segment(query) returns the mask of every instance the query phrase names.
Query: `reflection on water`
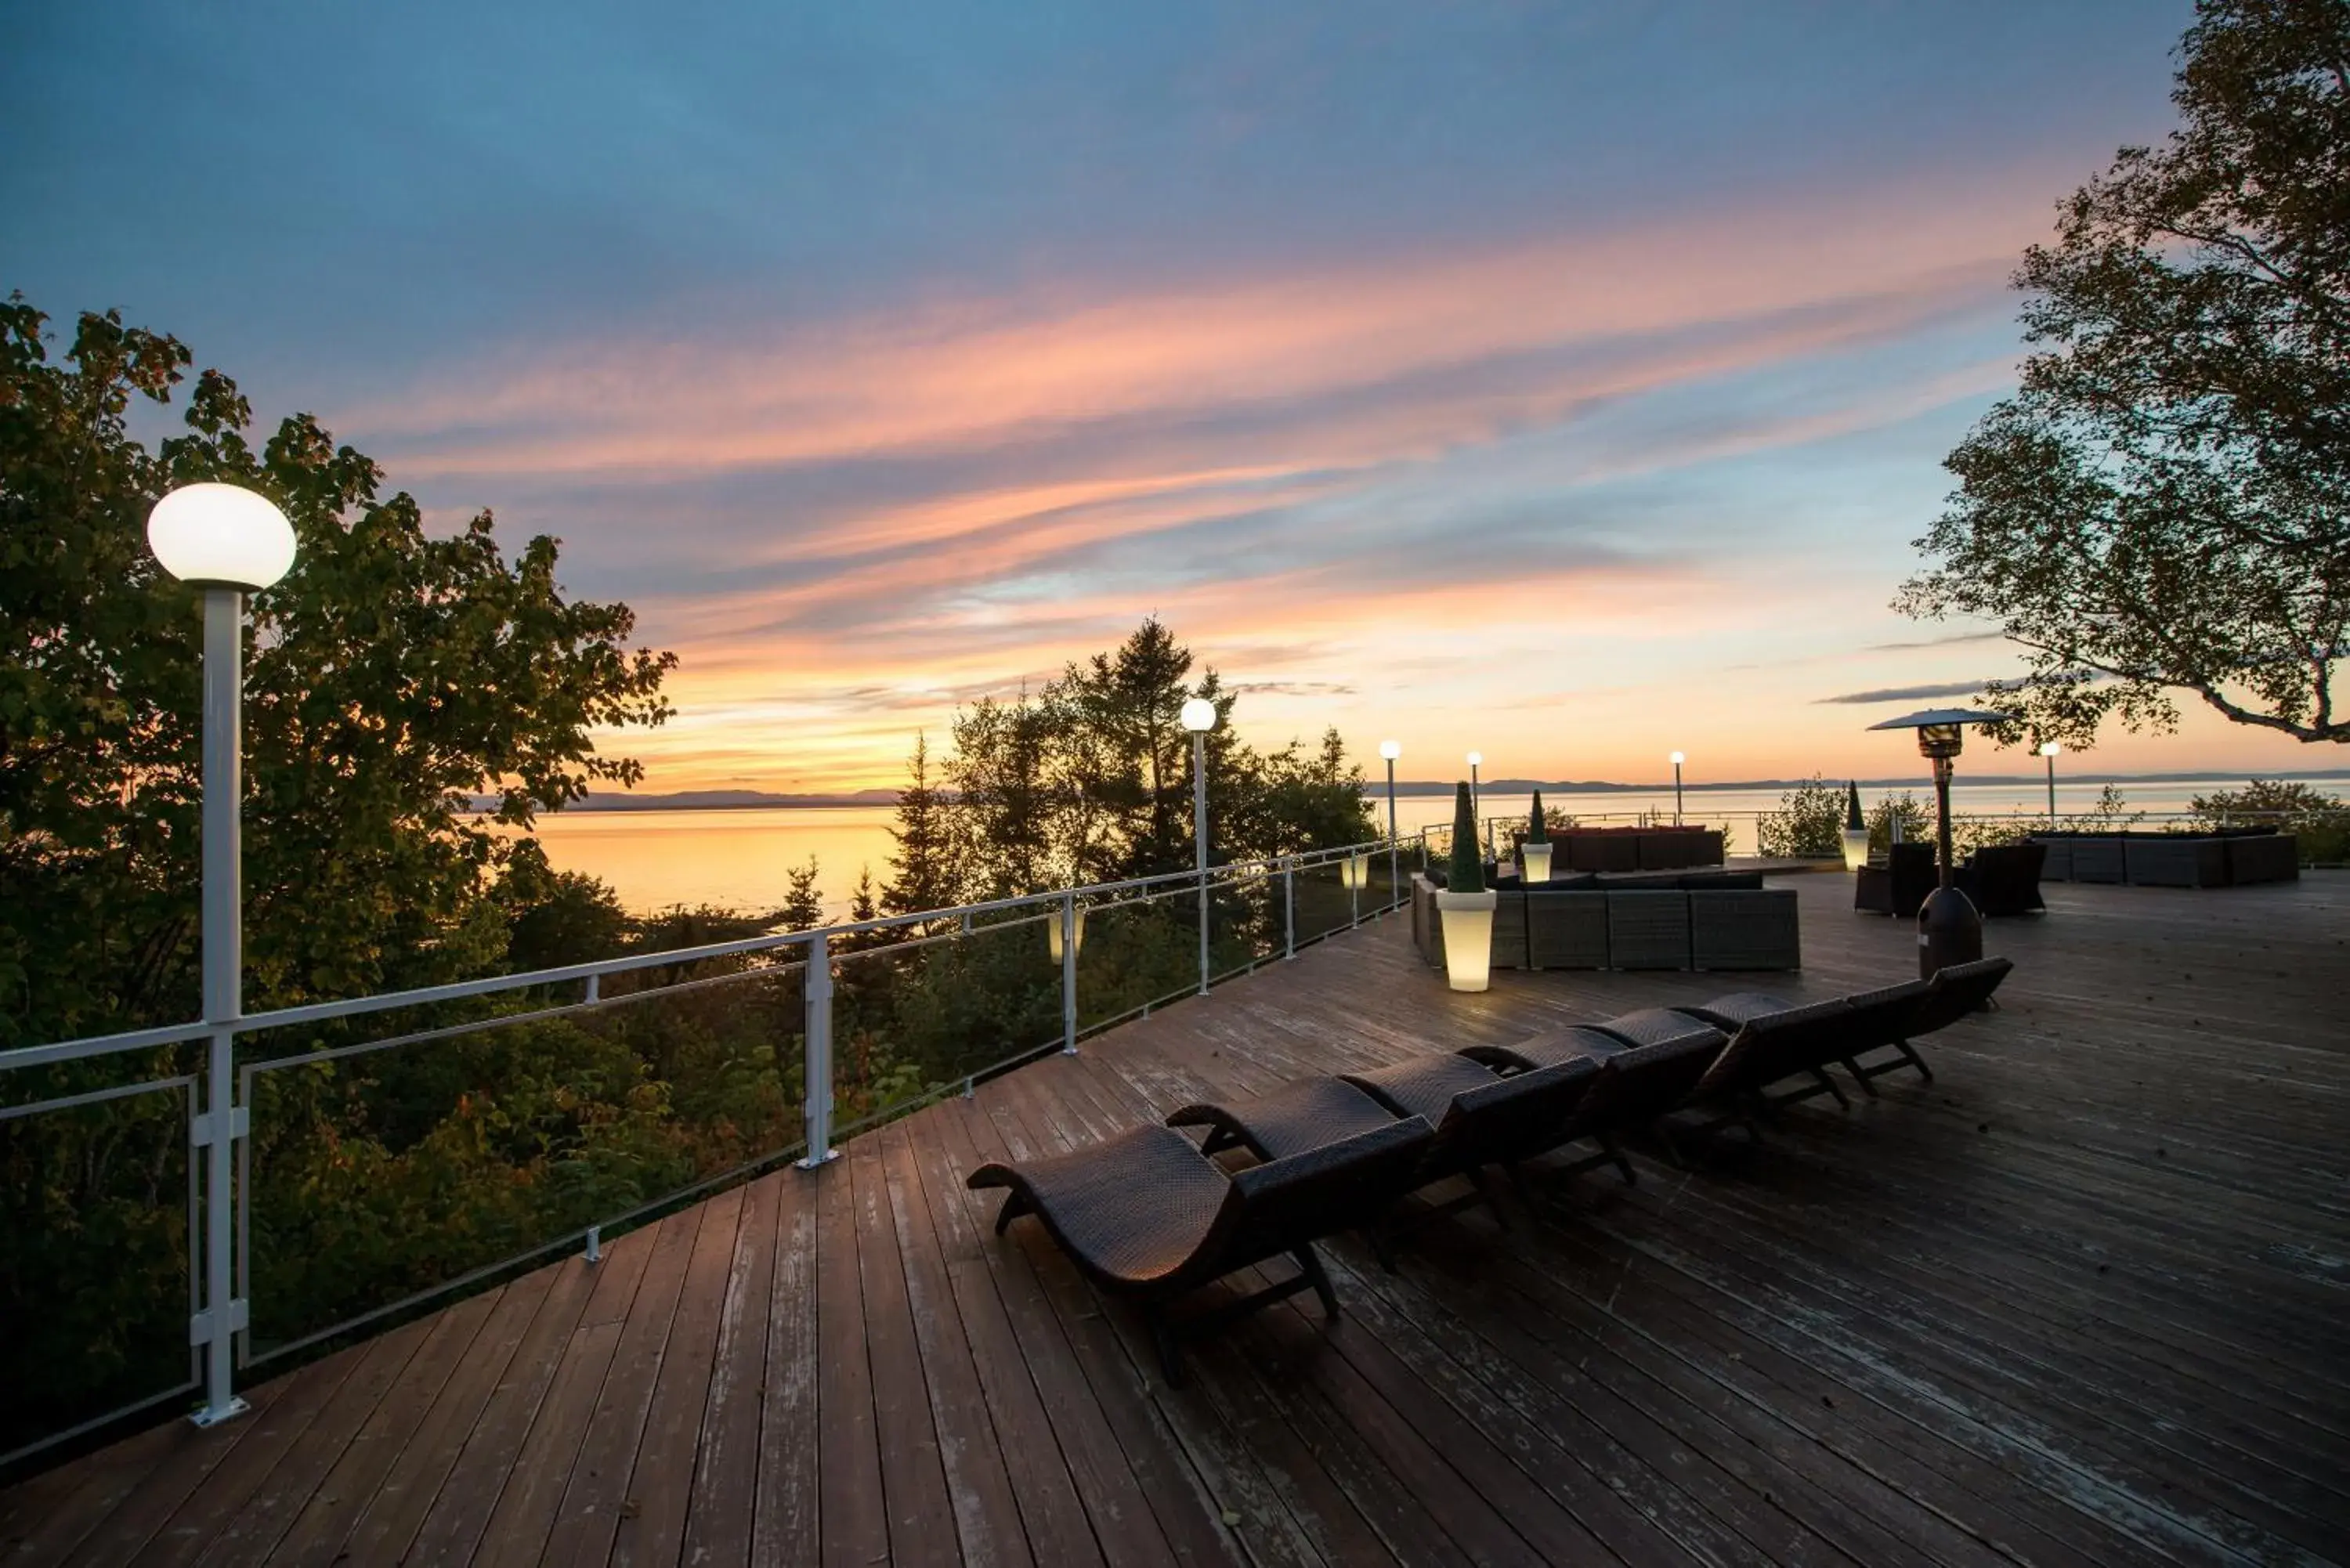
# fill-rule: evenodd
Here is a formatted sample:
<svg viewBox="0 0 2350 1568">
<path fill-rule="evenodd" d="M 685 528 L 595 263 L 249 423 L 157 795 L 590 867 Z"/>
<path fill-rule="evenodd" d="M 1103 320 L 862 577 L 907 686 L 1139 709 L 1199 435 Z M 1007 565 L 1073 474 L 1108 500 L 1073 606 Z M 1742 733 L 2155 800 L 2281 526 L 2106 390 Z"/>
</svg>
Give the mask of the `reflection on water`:
<svg viewBox="0 0 2350 1568">
<path fill-rule="evenodd" d="M 889 876 L 893 814 L 888 806 L 574 813 L 543 815 L 536 832 L 555 867 L 598 877 L 614 887 L 625 907 L 636 911 L 707 903 L 746 909 L 772 908 L 783 898 L 787 869 L 816 857 L 828 911 L 843 916 L 860 868 L 869 868 L 878 886 Z M 1752 815 L 1779 806 L 1779 790 L 1688 790 L 1683 797 L 1686 820 L 1731 824 L 1735 852 L 1753 850 Z M 1630 821 L 1642 812 L 1672 817 L 1671 790 L 1646 793 L 1545 794 L 1545 805 L 1586 820 Z M 1954 806 L 1967 814 L 2036 816 L 2046 810 L 2045 786 L 2021 784 L 1967 785 L 1954 787 Z M 2241 778 L 2122 785 L 2129 807 L 2157 813 L 2186 811 L 2193 795 L 2243 785 Z M 1454 805 L 1446 795 L 1399 796 L 1396 808 L 1399 829 L 1408 836 L 1424 826 L 1450 826 Z M 2058 810 L 2064 815 L 2085 813 L 2096 800 L 2101 784 L 2065 782 L 2059 776 Z M 1488 793 L 1481 801 L 1483 815 L 1523 815 L 1531 806 L 1527 795 Z M 1911 793 L 1929 800 L 1931 788 L 1921 781 Z M 1385 797 L 1373 796 L 1383 826 Z M 1865 801 L 1889 792 L 1864 788 Z"/>
</svg>

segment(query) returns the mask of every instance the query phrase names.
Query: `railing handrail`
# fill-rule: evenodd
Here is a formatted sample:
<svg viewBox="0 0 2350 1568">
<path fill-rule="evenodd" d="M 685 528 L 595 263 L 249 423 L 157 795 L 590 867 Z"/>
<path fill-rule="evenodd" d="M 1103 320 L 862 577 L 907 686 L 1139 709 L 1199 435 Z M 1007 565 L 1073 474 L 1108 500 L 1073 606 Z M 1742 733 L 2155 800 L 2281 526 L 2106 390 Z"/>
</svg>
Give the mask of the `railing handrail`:
<svg viewBox="0 0 2350 1568">
<path fill-rule="evenodd" d="M 1201 880 L 1202 872 L 1193 868 L 796 930 L 475 979 L 245 1014 L 233 1021 L 236 1033 L 244 1034 L 538 987 L 600 979 L 604 976 L 737 956 L 940 921 L 1007 911 Z M 224 1021 L 197 1021 L 0 1051 L 0 1072 L 112 1054 L 203 1039 Z M 1223 863 L 1204 868 L 1210 880 L 1308 867 L 1388 845 L 1384 837 L 1343 846 Z"/>
</svg>

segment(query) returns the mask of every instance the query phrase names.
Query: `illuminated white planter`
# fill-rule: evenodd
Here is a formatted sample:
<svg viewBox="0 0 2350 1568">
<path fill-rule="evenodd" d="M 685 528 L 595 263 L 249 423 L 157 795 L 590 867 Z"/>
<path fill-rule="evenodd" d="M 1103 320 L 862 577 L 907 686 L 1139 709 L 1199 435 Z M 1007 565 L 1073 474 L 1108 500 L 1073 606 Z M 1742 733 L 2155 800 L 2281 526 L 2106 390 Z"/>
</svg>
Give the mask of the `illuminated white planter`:
<svg viewBox="0 0 2350 1568">
<path fill-rule="evenodd" d="M 1519 847 L 1524 880 L 1530 884 L 1544 882 L 1550 877 L 1553 844 L 1545 840 L 1541 842 L 1521 841 Z"/>
<path fill-rule="evenodd" d="M 1498 896 L 1493 890 L 1468 893 L 1441 889 L 1435 893 L 1442 930 L 1449 984 L 1452 991 L 1480 992 L 1489 989 L 1494 917 Z"/>
<path fill-rule="evenodd" d="M 1063 922 L 1061 913 L 1056 910 L 1047 923 L 1048 950 L 1051 960 L 1056 963 L 1062 961 L 1064 953 Z M 1087 909 L 1080 907 L 1074 910 L 1074 935 L 1076 950 L 1081 954 L 1085 935 Z"/>
<path fill-rule="evenodd" d="M 1867 865 L 1869 851 L 1869 833 L 1866 828 L 1855 829 L 1847 827 L 1842 833 L 1843 857 L 1845 867 L 1849 871 L 1856 871 Z"/>
<path fill-rule="evenodd" d="M 1358 890 L 1367 886 L 1369 860 L 1367 853 L 1351 854 L 1340 863 L 1341 883 L 1347 889 Z"/>
</svg>

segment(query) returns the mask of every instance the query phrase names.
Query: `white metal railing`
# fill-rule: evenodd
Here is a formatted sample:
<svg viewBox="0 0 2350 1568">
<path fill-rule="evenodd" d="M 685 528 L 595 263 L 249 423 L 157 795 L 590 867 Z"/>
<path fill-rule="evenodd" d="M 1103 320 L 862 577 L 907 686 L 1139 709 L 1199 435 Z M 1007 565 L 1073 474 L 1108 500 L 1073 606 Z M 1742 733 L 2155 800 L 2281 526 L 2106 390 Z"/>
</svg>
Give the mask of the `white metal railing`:
<svg viewBox="0 0 2350 1568">
<path fill-rule="evenodd" d="M 2249 811 L 2210 813 L 2127 808 L 2108 820 L 2091 811 L 2059 811 L 2052 823 L 2059 831 L 2095 827 L 2157 829 L 2210 824 L 2224 828 L 2303 824 L 2314 817 L 2332 826 L 2350 826 L 2350 810 L 2290 813 Z M 1690 826 L 1727 826 L 1733 832 L 1731 854 L 1758 854 L 1761 822 L 1785 815 L 1778 809 L 1701 810 L 1693 806 L 1684 814 Z M 2019 806 L 2002 810 L 1953 809 L 1954 825 L 1998 825 L 2020 833 L 2050 828 L 2053 819 L 2045 810 Z M 1568 814 L 1574 826 L 1671 826 L 1673 812 L 1651 807 L 1629 812 L 1575 812 Z M 1489 860 L 1512 851 L 1530 821 L 1526 815 L 1481 816 L 1482 847 Z M 1407 831 L 1406 837 L 1417 839 L 1421 863 L 1449 854 L 1453 830 L 1450 823 L 1435 823 Z M 1931 817 L 1931 796 L 1916 803 Z"/>
<path fill-rule="evenodd" d="M 211 1353 L 224 1339 L 238 1349 L 237 1368 L 278 1358 L 567 1246 L 583 1245 L 592 1262 L 606 1232 L 800 1154 L 803 1167 L 832 1158 L 835 1139 L 934 1097 L 928 1090 L 837 1128 L 832 1026 L 837 979 L 851 966 L 1024 928 L 1057 927 L 1061 999 L 1058 1035 L 959 1074 L 961 1090 L 1053 1049 L 1074 1054 L 1081 1039 L 1294 953 L 1321 938 L 1401 907 L 1401 845 L 1384 840 L 787 932 L 275 1010 L 221 1022 L 195 1022 L 0 1051 L 0 1085 L 12 1073 L 203 1043 L 203 1067 L 0 1106 L 0 1124 L 157 1093 L 187 1095 L 190 1376 L 0 1454 L 0 1467 L 133 1413 L 202 1390 L 212 1411 L 233 1404 L 231 1357 Z M 792 975 L 802 977 L 802 1139 L 586 1225 L 331 1324 L 282 1339 L 256 1355 L 251 1347 L 252 1115 L 264 1075 L 602 1009 L 634 1006 L 714 986 Z M 1214 966 L 1209 920 L 1201 920 L 1199 977 L 1087 1023 L 1080 1009 L 1080 941 L 1085 921 L 1124 910 L 1240 889 L 1270 898 L 1278 882 L 1278 943 Z M 237 1043 L 276 1031 L 576 985 L 577 996 L 240 1064 Z M 1348 871 L 1346 913 L 1301 930 L 1296 889 L 1302 877 Z M 609 977 L 652 970 L 678 971 L 668 982 L 611 996 L 603 988 Z M 691 967 L 723 958 L 764 961 L 724 974 L 689 975 Z M 869 935 L 891 940 L 849 950 L 841 945 Z"/>
</svg>

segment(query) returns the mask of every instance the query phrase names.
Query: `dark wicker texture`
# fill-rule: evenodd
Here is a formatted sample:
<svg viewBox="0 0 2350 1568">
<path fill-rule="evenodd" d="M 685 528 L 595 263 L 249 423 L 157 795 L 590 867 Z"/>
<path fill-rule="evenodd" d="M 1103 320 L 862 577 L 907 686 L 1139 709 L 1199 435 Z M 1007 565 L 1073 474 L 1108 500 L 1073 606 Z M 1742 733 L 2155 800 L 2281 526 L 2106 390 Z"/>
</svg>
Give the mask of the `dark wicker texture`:
<svg viewBox="0 0 2350 1568">
<path fill-rule="evenodd" d="M 1492 1085 L 1496 1075 L 1488 1068 L 1452 1054 L 1434 1054 L 1365 1073 L 1345 1075 L 1343 1081 L 1388 1106 L 1398 1116 L 1419 1115 L 1440 1129 L 1457 1095 Z"/>
<path fill-rule="evenodd" d="M 1474 1045 L 1462 1048 L 1456 1054 L 1497 1070 L 1521 1072 L 1555 1065 L 1580 1058 L 1602 1058 L 1628 1049 L 1626 1041 L 1589 1026 L 1569 1026 L 1503 1045 Z"/>
<path fill-rule="evenodd" d="M 1690 968 L 1690 895 L 1684 891 L 1610 891 L 1607 898 L 1611 967 L 1619 970 L 1653 969 L 1675 970 Z"/>
<path fill-rule="evenodd" d="M 1082 1271 L 1105 1291 L 1137 1298 L 1143 1306 L 1170 1385 L 1182 1381 L 1178 1342 L 1311 1287 L 1332 1319 L 1339 1314 L 1336 1298 L 1310 1243 L 1324 1235 L 1361 1224 L 1410 1188 L 1435 1135 L 1427 1123 L 1415 1116 L 1230 1176 L 1199 1151 L 1183 1133 L 1159 1125 L 1139 1127 L 1066 1155 L 1038 1160 L 985 1164 L 969 1177 L 971 1189 L 1010 1189 L 996 1223 L 999 1233 L 1019 1214 L 1033 1213 Z M 1168 1314 L 1168 1303 L 1193 1288 L 1284 1253 L 1297 1265 L 1298 1274 L 1179 1324 Z"/>
<path fill-rule="evenodd" d="M 1212 1155 L 1232 1147 L 1245 1147 L 1261 1160 L 1275 1159 L 1323 1147 L 1394 1123 L 1396 1114 L 1363 1090 L 1334 1076 L 1297 1080 L 1268 1094 L 1235 1103 L 1198 1103 L 1182 1106 L 1166 1118 L 1170 1127 L 1203 1127 L 1210 1129 L 1201 1152 Z"/>
<path fill-rule="evenodd" d="M 1727 1042 L 1724 1033 L 1683 1012 L 1669 1008 L 1649 1008 L 1620 1015 L 1586 1026 L 1616 1038 L 1629 1047 L 1696 1042 L 1709 1043 L 1717 1049 Z"/>
</svg>

